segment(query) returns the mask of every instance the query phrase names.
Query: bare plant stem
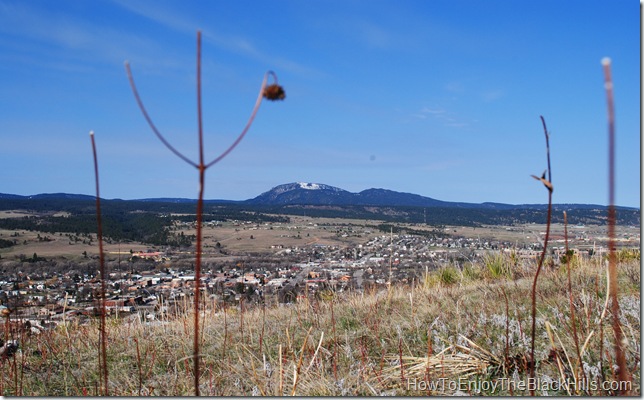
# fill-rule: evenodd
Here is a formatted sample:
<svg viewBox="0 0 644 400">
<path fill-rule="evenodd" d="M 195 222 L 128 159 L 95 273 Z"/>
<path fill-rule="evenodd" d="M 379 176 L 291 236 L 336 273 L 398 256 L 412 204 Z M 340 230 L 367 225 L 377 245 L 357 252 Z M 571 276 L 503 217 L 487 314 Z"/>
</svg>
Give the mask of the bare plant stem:
<svg viewBox="0 0 644 400">
<path fill-rule="evenodd" d="M 535 179 L 542 181 L 548 190 L 548 199 L 547 226 L 544 241 L 544 247 L 539 260 L 532 287 L 531 297 L 532 307 L 532 320 L 531 343 L 530 377 L 534 383 L 535 375 L 535 359 L 534 354 L 535 348 L 536 326 L 536 290 L 538 278 L 544 262 L 550 233 L 552 206 L 552 195 L 553 189 L 551 175 L 550 155 L 549 146 L 549 136 L 544 117 L 540 116 L 544 130 L 546 141 L 547 163 L 547 181 L 545 178 L 545 172 L 540 179 L 533 176 Z M 535 396 L 535 391 L 533 387 L 530 391 L 531 396 Z"/>
<path fill-rule="evenodd" d="M 226 349 L 228 348 L 227 345 L 228 339 L 227 320 L 227 310 L 226 303 L 224 300 L 223 304 L 224 322 L 224 340 L 223 347 L 224 355 L 227 356 Z"/>
<path fill-rule="evenodd" d="M 201 32 L 197 32 L 197 107 L 198 121 L 199 163 L 197 167 L 199 171 L 199 190 L 196 215 L 196 230 L 197 235 L 196 250 L 195 273 L 194 310 L 194 329 L 193 352 L 194 376 L 195 395 L 199 396 L 200 363 L 199 316 L 201 273 L 202 245 L 202 225 L 203 203 L 203 197 L 205 181 L 205 174 L 206 168 L 204 164 L 203 137 L 202 106 L 201 87 Z"/>
<path fill-rule="evenodd" d="M 96 206 L 97 228 L 97 239 L 99 246 L 100 274 L 101 286 L 99 298 L 100 316 L 100 329 L 99 327 L 100 337 L 99 368 L 100 374 L 103 380 L 103 395 L 109 396 L 108 383 L 108 375 L 106 355 L 106 344 L 107 340 L 106 333 L 106 285 L 104 255 L 102 233 L 102 223 L 100 202 L 99 179 L 98 165 L 96 148 L 94 134 L 92 130 L 90 134 L 94 163 L 94 169 L 96 192 Z"/>
<path fill-rule="evenodd" d="M 204 158 L 202 111 L 201 78 L 201 32 L 197 30 L 197 77 L 196 81 L 197 91 L 198 144 L 199 149 L 199 162 L 197 163 L 185 156 L 170 144 L 157 129 L 145 108 L 136 88 L 128 62 L 125 63 L 126 72 L 136 101 L 147 122 L 155 134 L 167 148 L 180 158 L 199 171 L 199 192 L 197 204 L 196 227 L 197 234 L 196 243 L 195 270 L 194 319 L 193 359 L 194 369 L 194 377 L 195 395 L 199 396 L 200 360 L 199 310 L 201 290 L 202 233 L 203 200 L 205 181 L 205 173 L 208 168 L 223 159 L 239 144 L 248 131 L 256 115 L 263 98 L 270 100 L 281 100 L 285 97 L 283 89 L 277 83 L 277 78 L 274 72 L 268 71 L 265 75 L 254 107 L 248 120 L 241 133 L 233 143 L 223 152 L 209 163 L 205 163 Z M 269 74 L 275 79 L 275 84 L 266 87 Z"/>
<path fill-rule="evenodd" d="M 577 387 L 584 387 L 587 383 L 586 375 L 583 369 L 583 366 L 577 329 L 576 325 L 577 325 L 572 293 L 571 264 L 571 257 L 569 253 L 568 228 L 567 214 L 564 210 L 563 214 L 564 218 L 564 237 L 565 245 L 566 263 L 568 283 L 568 290 L 572 329 L 578 363 L 577 368 L 578 369 L 575 374 L 577 380 L 581 377 L 583 377 L 583 384 Z"/>
<path fill-rule="evenodd" d="M 240 335 L 242 343 L 244 343 L 244 318 L 243 320 L 244 314 L 244 307 L 243 302 L 244 304 L 243 297 L 240 300 L 240 326 L 239 324 L 240 330 Z"/>
<path fill-rule="evenodd" d="M 401 380 L 401 385 L 403 385 L 403 387 L 405 383 L 404 366 L 402 351 L 402 337 L 399 337 L 398 346 L 398 351 L 400 368 Z"/>
<path fill-rule="evenodd" d="M 603 312 L 599 319 L 599 359 L 601 384 L 606 381 L 606 377 L 604 371 L 604 359 L 603 355 L 604 351 L 604 333 Z M 597 283 L 596 290 L 596 295 L 598 299 L 600 298 L 599 285 L 599 273 L 596 282 Z M 603 390 L 599 393 L 604 394 Z"/>
<path fill-rule="evenodd" d="M 296 368 L 294 365 L 294 378 L 293 387 L 291 392 L 291 396 L 295 396 L 295 393 L 301 376 L 300 373 L 304 355 L 304 352 L 306 348 L 307 342 L 313 327 L 310 327 L 305 337 L 302 347 L 300 351 L 300 356 Z"/>
<path fill-rule="evenodd" d="M 504 297 L 505 303 L 506 322 L 505 343 L 505 363 L 504 370 L 509 364 L 509 325 L 510 321 L 509 310 L 509 303 L 506 291 L 504 286 L 501 286 L 502 293 Z"/>
<path fill-rule="evenodd" d="M 333 366 L 332 364 L 334 378 L 336 382 L 338 381 L 337 366 L 337 360 L 338 356 L 337 349 L 337 344 L 336 323 L 334 313 L 334 306 L 335 298 L 332 298 L 330 303 L 331 309 L 331 320 L 333 336 Z"/>
<path fill-rule="evenodd" d="M 139 396 L 142 396 L 142 388 L 143 382 L 142 371 L 141 358 L 138 338 L 135 337 L 134 340 L 136 347 L 137 364 L 138 368 L 138 378 L 139 382 L 138 389 Z"/>
<path fill-rule="evenodd" d="M 609 145 L 609 192 L 608 225 L 609 269 L 608 273 L 610 282 L 609 289 L 609 296 L 611 300 L 611 311 L 613 319 L 613 327 L 615 338 L 615 356 L 618 369 L 618 378 L 620 382 L 620 395 L 628 395 L 629 391 L 625 389 L 627 387 L 626 382 L 631 382 L 631 377 L 627 369 L 623 346 L 623 342 L 621 324 L 619 320 L 620 309 L 617 295 L 618 291 L 617 272 L 617 259 L 615 237 L 616 209 L 615 208 L 615 134 L 614 111 L 613 84 L 611 74 L 611 60 L 605 57 L 602 61 L 603 67 L 607 102 Z"/>
<path fill-rule="evenodd" d="M 282 346 L 283 345 L 279 344 L 279 366 L 280 370 L 279 373 L 279 377 L 278 396 L 282 396 L 283 394 L 283 361 L 282 359 L 283 355 L 282 350 Z"/>
<path fill-rule="evenodd" d="M 432 355 L 433 351 L 432 346 L 432 336 L 431 327 L 428 327 L 427 330 L 427 361 L 425 371 L 425 378 L 427 382 L 431 382 L 430 365 L 429 360 Z M 431 397 L 431 389 L 429 386 L 427 389 L 427 395 Z M 383 354 L 384 356 L 384 351 Z"/>
<path fill-rule="evenodd" d="M 262 324 L 261 331 L 259 339 L 259 354 L 264 354 L 263 343 L 264 334 L 265 330 L 265 326 L 266 308 L 266 304 L 262 302 Z"/>
</svg>

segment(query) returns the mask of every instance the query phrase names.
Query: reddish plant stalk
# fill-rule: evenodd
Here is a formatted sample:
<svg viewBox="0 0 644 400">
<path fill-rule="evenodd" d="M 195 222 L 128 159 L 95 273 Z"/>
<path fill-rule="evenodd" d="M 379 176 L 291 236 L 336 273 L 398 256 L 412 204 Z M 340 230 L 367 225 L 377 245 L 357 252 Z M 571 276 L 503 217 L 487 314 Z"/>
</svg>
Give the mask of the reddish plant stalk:
<svg viewBox="0 0 644 400">
<path fill-rule="evenodd" d="M 99 366 L 100 374 L 103 380 L 103 395 L 109 396 L 108 385 L 108 373 L 106 355 L 106 303 L 105 305 L 106 291 L 105 268 L 102 234 L 102 223 L 100 202 L 99 179 L 99 174 L 96 148 L 93 130 L 90 134 L 94 163 L 94 169 L 96 192 L 96 206 L 97 228 L 97 239 L 99 246 L 100 274 L 101 286 L 99 297 L 100 317 L 100 329 L 99 327 L 100 339 Z"/>
<path fill-rule="evenodd" d="M 142 388 L 143 382 L 142 371 L 141 358 L 138 338 L 135 337 L 134 340 L 136 347 L 137 362 L 138 372 L 139 388 L 138 393 L 139 391 L 139 396 L 142 396 Z"/>
<path fill-rule="evenodd" d="M 620 395 L 629 395 L 626 382 L 631 382 L 631 377 L 627 369 L 624 351 L 621 324 L 619 320 L 620 310 L 617 294 L 618 293 L 617 272 L 617 260 L 615 236 L 616 213 L 615 204 L 615 134 L 614 111 L 613 84 L 611 74 L 611 60 L 605 57 L 602 61 L 604 76 L 607 102 L 609 147 L 609 196 L 608 219 L 609 273 L 609 296 L 611 300 L 611 311 L 613 319 L 613 327 L 615 338 L 615 356 L 618 369 L 618 378 L 620 382 Z"/>
<path fill-rule="evenodd" d="M 405 383 L 404 366 L 402 351 L 402 339 L 400 336 L 398 346 L 399 360 L 400 368 L 401 380 L 401 384 L 404 388 Z"/>
<path fill-rule="evenodd" d="M 530 377 L 534 383 L 535 375 L 535 360 L 534 356 L 536 331 L 536 289 L 538 278 L 544 262 L 547 251 L 547 247 L 549 239 L 550 231 L 552 207 L 552 199 L 553 187 L 551 177 L 550 152 L 549 149 L 549 136 L 544 117 L 540 116 L 544 130 L 546 142 L 547 162 L 547 181 L 545 178 L 545 171 L 541 178 L 533 176 L 536 179 L 541 181 L 548 190 L 548 200 L 547 223 L 546 232 L 544 240 L 544 247 L 540 257 L 536 273 L 533 282 L 531 295 L 532 309 L 532 322 L 531 345 Z M 531 385 L 530 395 L 535 397 L 535 390 Z"/>
<path fill-rule="evenodd" d="M 203 198 L 205 182 L 205 173 L 207 169 L 221 160 L 231 152 L 241 141 L 248 131 L 256 115 L 263 98 L 270 100 L 282 100 L 286 97 L 283 88 L 277 84 L 277 78 L 274 72 L 270 71 L 265 74 L 257 100 L 249 118 L 241 133 L 233 143 L 222 153 L 210 162 L 205 164 L 204 158 L 201 83 L 201 32 L 197 30 L 197 106 L 199 153 L 199 162 L 197 163 L 185 156 L 170 144 L 157 129 L 145 108 L 136 88 L 128 62 L 125 63 L 126 70 L 132 90 L 138 105 L 150 127 L 165 146 L 181 159 L 199 170 L 199 191 L 196 214 L 197 232 L 195 266 L 194 324 L 193 356 L 195 395 L 199 395 L 200 356 L 199 351 L 199 316 L 201 267 L 202 253 L 202 230 Z M 269 74 L 274 78 L 275 83 L 268 86 L 266 85 Z"/>
<path fill-rule="evenodd" d="M 196 214 L 197 234 L 195 269 L 194 317 L 193 357 L 194 369 L 194 377 L 195 395 L 199 397 L 200 361 L 199 319 L 200 290 L 202 247 L 202 225 L 203 203 L 203 197 L 205 181 L 205 174 L 206 168 L 204 164 L 203 139 L 202 105 L 201 88 L 201 32 L 197 32 L 197 37 L 197 103 L 199 154 L 199 162 L 198 166 L 199 174 L 199 190 Z"/>
</svg>

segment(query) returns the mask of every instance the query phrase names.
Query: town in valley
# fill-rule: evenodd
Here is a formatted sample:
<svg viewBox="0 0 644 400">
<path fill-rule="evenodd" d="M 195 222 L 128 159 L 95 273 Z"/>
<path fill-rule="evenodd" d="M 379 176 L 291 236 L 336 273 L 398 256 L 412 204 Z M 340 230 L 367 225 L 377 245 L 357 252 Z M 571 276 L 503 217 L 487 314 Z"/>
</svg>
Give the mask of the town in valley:
<svg viewBox="0 0 644 400">
<path fill-rule="evenodd" d="M 276 221 L 212 220 L 203 223 L 203 254 L 200 284 L 204 306 L 211 305 L 220 309 L 265 306 L 285 306 L 299 301 L 320 299 L 347 291 L 385 291 L 389 285 L 422 285 L 427 272 L 449 265 L 462 269 L 469 263 L 483 262 L 491 257 L 504 255 L 515 262 L 517 268 L 534 268 L 542 251 L 546 225 L 529 223 L 507 226 L 432 226 L 421 223 L 398 223 L 368 220 L 298 216 Z M 44 232 L 2 228 L 0 239 L 13 245 L 0 249 L 0 307 L 10 312 L 12 321 L 28 325 L 33 332 L 48 329 L 64 321 L 77 320 L 84 324 L 98 315 L 97 301 L 100 292 L 99 255 L 96 233 Z M 160 323 L 183 313 L 190 307 L 195 285 L 194 252 L 195 222 L 184 219 L 173 221 L 172 234 L 193 241 L 191 246 L 162 246 L 104 238 L 104 253 L 106 270 L 106 306 L 108 315 L 152 324 Z M 607 250 L 607 227 L 603 225 L 569 225 L 558 223 L 551 226 L 547 257 L 547 268 L 559 268 L 567 245 L 576 256 L 589 259 L 605 257 Z M 640 249 L 640 226 L 618 226 L 616 242 L 619 249 Z M 23 211 L 2 211 L 1 218 L 24 218 Z"/>
</svg>

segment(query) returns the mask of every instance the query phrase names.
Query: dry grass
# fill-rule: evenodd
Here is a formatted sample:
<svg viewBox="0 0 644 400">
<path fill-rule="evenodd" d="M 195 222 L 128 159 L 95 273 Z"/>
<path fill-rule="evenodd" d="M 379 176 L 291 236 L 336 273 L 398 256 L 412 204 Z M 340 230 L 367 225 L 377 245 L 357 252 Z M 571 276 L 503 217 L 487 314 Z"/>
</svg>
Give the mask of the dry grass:
<svg viewBox="0 0 644 400">
<path fill-rule="evenodd" d="M 486 265 L 470 265 L 479 272 L 480 280 L 457 274 L 457 282 L 421 287 L 395 287 L 367 293 L 341 293 L 332 300 L 305 300 L 296 304 L 272 308 L 237 308 L 211 302 L 201 312 L 201 345 L 200 394 L 235 396 L 260 395 L 343 396 L 453 394 L 459 391 L 495 395 L 529 395 L 527 386 L 523 391 L 520 383 L 527 381 L 530 355 L 530 285 L 533 266 L 522 264 L 512 276 L 489 279 L 485 274 Z M 150 324 L 135 318 L 109 320 L 107 354 L 110 394 L 123 396 L 156 395 L 180 396 L 193 394 L 193 314 L 189 312 L 177 318 L 160 317 Z M 86 326 L 71 322 L 39 335 L 19 337 L 22 349 L 13 359 L 3 360 L 0 366 L 0 395 L 100 395 L 100 378 L 96 366 L 99 338 L 98 322 Z M 551 395 L 607 395 L 615 391 L 602 390 L 601 381 L 614 382 L 611 329 L 604 329 L 604 356 L 600 359 L 599 328 L 606 301 L 606 268 L 600 261 L 579 260 L 570 270 L 578 333 L 582 343 L 582 367 L 592 384 L 588 388 L 560 387 L 545 391 Z M 537 301 L 536 376 L 544 385 L 558 382 L 563 377 L 574 383 L 575 344 L 572 332 L 566 270 L 543 269 Z M 640 394 L 640 288 L 639 261 L 632 259 L 621 263 L 619 279 L 621 314 L 627 363 L 633 374 L 632 394 Z M 610 308 L 603 317 L 604 325 L 610 321 Z M 434 382 L 433 388 L 418 383 Z M 514 386 L 499 384 L 514 381 Z M 536 394 L 546 394 L 539 387 Z"/>
<path fill-rule="evenodd" d="M 81 242 L 70 244 L 69 238 L 64 235 L 36 231 L 12 230 L 0 229 L 0 237 L 7 239 L 16 232 L 20 232 L 20 236 L 14 239 L 18 239 L 18 244 L 7 249 L 3 249 L 1 254 L 3 260 L 16 259 L 21 253 L 29 257 L 35 252 L 42 257 L 58 259 L 64 257 L 68 259 L 77 260 L 83 259 L 82 253 L 86 251 L 88 255 L 98 255 L 98 247 L 96 244 L 96 234 L 92 234 L 92 244 L 84 244 Z M 116 258 L 119 253 L 124 259 L 130 256 L 129 250 L 137 251 L 144 251 L 154 246 L 138 243 L 125 243 L 121 244 L 117 243 L 110 244 L 104 242 L 104 252 L 108 255 Z M 38 235 L 50 237 L 51 241 L 47 242 L 39 241 L 37 237 Z"/>
</svg>

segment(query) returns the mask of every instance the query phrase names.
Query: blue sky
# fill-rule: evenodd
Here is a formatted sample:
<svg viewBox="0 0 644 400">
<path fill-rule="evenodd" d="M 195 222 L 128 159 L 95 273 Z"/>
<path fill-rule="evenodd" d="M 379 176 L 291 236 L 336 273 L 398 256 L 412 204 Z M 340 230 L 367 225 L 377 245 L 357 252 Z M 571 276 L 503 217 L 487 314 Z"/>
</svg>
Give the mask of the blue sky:
<svg viewBox="0 0 644 400">
<path fill-rule="evenodd" d="M 528 1 L 492 0 L 307 0 L 166 1 L 0 0 L 0 192 L 26 195 L 56 192 L 94 194 L 89 131 L 94 129 L 98 148 L 102 198 L 197 197 L 197 171 L 169 152 L 153 135 L 136 105 L 125 74 L 124 61 L 129 60 L 141 97 L 157 126 L 178 149 L 193 158 L 197 155 L 195 69 L 196 30 L 203 31 L 202 66 L 206 159 L 213 159 L 229 146 L 245 125 L 266 70 L 275 70 L 287 94 L 285 102 L 264 102 L 246 138 L 228 157 L 207 171 L 205 198 L 238 200 L 251 198 L 279 184 L 297 181 L 324 183 L 355 192 L 370 188 L 383 188 L 450 201 L 520 203 L 547 203 L 547 190 L 529 175 L 540 175 L 546 167 L 545 140 L 539 116 L 544 115 L 550 132 L 554 202 L 607 204 L 607 118 L 601 59 L 607 56 L 613 60 L 617 138 L 617 205 L 640 207 L 640 4 L 632 0 L 550 0 Z"/>
</svg>

